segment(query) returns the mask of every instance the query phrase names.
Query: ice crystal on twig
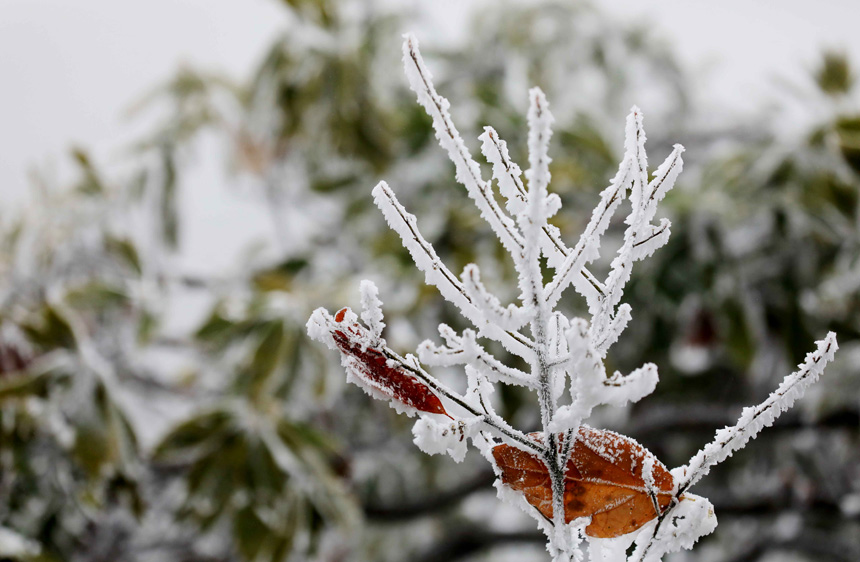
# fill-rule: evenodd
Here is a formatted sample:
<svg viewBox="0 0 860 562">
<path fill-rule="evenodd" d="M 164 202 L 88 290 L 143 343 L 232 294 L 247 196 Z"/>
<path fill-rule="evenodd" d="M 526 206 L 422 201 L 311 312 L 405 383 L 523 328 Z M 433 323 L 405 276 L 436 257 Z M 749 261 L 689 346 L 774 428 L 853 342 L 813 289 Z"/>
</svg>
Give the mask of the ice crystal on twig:
<svg viewBox="0 0 860 562">
<path fill-rule="evenodd" d="M 482 284 L 479 266 L 470 263 L 459 276 L 449 270 L 419 229 L 418 219 L 403 207 L 385 181 L 373 188 L 374 201 L 429 283 L 475 327 L 459 334 L 444 324 L 438 328 L 443 344 L 427 340 L 418 347 L 417 356 L 400 357 L 383 339 L 383 313 L 376 286 L 367 280 L 361 284 L 362 325 L 353 311 L 344 308 L 334 316 L 319 308 L 308 322 L 309 335 L 341 353 L 349 379 L 398 409 L 419 417 L 413 429 L 416 445 L 429 454 L 442 453 L 462 461 L 470 440 L 495 468 L 501 497 L 523 507 L 546 533 L 549 552 L 556 561 L 582 560 L 586 551 L 592 561 L 656 562 L 666 553 L 690 547 L 717 526 L 712 504 L 688 491 L 709 469 L 739 449 L 792 404 L 818 378 L 838 347 L 832 332 L 763 404 L 745 410 L 736 426 L 724 429 L 685 466 L 669 472 L 654 456 L 630 438 L 583 425 L 598 405 L 622 406 L 651 394 L 658 381 L 657 366 L 648 363 L 628 374 L 606 372 L 604 358 L 632 319 L 630 306 L 621 302 L 634 263 L 650 256 L 667 242 L 671 225 L 667 218 L 656 219 L 658 204 L 675 183 L 683 167 L 683 147 L 678 145 L 650 177 L 642 112 L 635 106 L 627 118 L 623 158 L 616 174 L 602 194 L 579 240 L 570 248 L 548 221 L 561 207 L 560 198 L 549 192 L 553 116 L 544 93 L 536 87 L 529 91 L 528 130 L 529 168 L 525 172 L 511 159 L 506 144 L 490 126 L 480 135 L 482 154 L 492 166 L 492 180 L 486 180 L 449 115 L 449 101 L 437 93 L 413 35 L 404 36 L 403 59 L 409 84 L 432 119 L 437 139 L 455 166 L 456 177 L 509 254 L 518 275 L 519 303 L 504 304 Z M 528 434 L 513 427 L 493 410 L 491 396 L 497 383 L 523 386 L 535 391 L 541 416 L 542 431 Z M 603 280 L 587 269 L 600 255 L 601 239 L 625 198 L 630 201 L 623 240 Z M 448 388 L 423 367 L 463 366 L 467 381 L 465 395 Z M 591 318 L 568 318 L 555 307 L 570 286 L 585 298 Z M 480 343 L 487 339 L 496 341 L 529 364 L 528 372 L 503 364 Z M 542 260 L 554 271 L 550 283 L 543 283 Z M 505 202 L 504 207 L 497 204 L 493 180 Z M 567 389 L 569 403 L 559 404 Z"/>
</svg>

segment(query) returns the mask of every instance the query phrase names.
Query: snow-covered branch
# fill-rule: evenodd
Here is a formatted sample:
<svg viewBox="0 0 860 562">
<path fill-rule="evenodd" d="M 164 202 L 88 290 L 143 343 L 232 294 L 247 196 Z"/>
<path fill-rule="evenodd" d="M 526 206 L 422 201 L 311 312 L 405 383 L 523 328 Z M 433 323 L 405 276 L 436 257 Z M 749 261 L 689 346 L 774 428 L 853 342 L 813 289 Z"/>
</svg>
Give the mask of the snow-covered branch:
<svg viewBox="0 0 860 562">
<path fill-rule="evenodd" d="M 482 152 L 493 168 L 493 174 L 499 185 L 500 191 L 505 198 L 508 211 L 515 216 L 525 208 L 527 201 L 527 194 L 521 178 L 521 168 L 510 159 L 506 143 L 493 128 L 488 126 L 479 138 L 482 142 Z M 549 267 L 558 268 L 570 254 L 571 250 L 564 242 L 558 229 L 554 225 L 547 224 L 542 227 L 543 234 L 540 239 L 541 248 Z M 584 265 L 572 282 L 576 290 L 586 299 L 590 306 L 596 306 L 596 299 L 604 295 L 604 286 Z"/>
<path fill-rule="evenodd" d="M 432 82 L 432 75 L 426 66 L 418 50 L 418 40 L 411 34 L 405 34 L 403 46 L 403 60 L 410 88 L 417 94 L 419 103 L 423 106 L 432 119 L 437 139 L 455 165 L 456 180 L 466 188 L 470 198 L 474 201 L 482 216 L 489 224 L 506 249 L 513 255 L 521 254 L 523 247 L 523 241 L 512 219 L 504 213 L 495 200 L 489 183 L 482 179 L 480 167 L 474 160 L 454 124 L 449 112 L 450 102 L 437 93 Z"/>
<path fill-rule="evenodd" d="M 817 381 L 827 364 L 832 361 L 838 348 L 835 333 L 829 332 L 824 340 L 819 341 L 816 351 L 807 354 L 805 361 L 798 366 L 798 370 L 785 378 L 779 387 L 763 402 L 757 406 L 744 409 L 736 425 L 718 431 L 713 441 L 698 452 L 687 465 L 679 470 L 681 476 L 679 488 L 681 493 L 690 488 L 709 472 L 711 467 L 721 462 L 743 447 L 763 429 L 772 425 L 778 416 L 790 408 L 798 398 L 802 396 L 808 387 Z"/>
<path fill-rule="evenodd" d="M 498 298 L 487 290 L 481 282 L 479 267 L 474 264 L 468 264 L 464 270 L 461 278 L 466 292 L 487 320 L 507 331 L 519 330 L 523 325 L 529 321 L 529 310 L 512 304 L 506 307 L 502 306 Z"/>
<path fill-rule="evenodd" d="M 722 462 L 757 436 L 761 430 L 772 425 L 779 415 L 791 407 L 822 374 L 827 364 L 832 361 L 838 346 L 834 332 L 830 332 L 824 339 L 818 342 L 816 351 L 809 353 L 795 372 L 787 376 L 776 390 L 762 403 L 754 407 L 745 408 L 736 424 L 717 431 L 714 440 L 698 452 L 687 465 L 674 469 L 672 473 L 676 483 L 673 507 L 662 514 L 652 525 L 642 531 L 636 540 L 638 545 L 630 562 L 659 562 L 664 554 L 691 547 L 700 537 L 710 533 L 716 526 L 716 519 L 711 505 L 706 499 L 689 494 L 688 490 L 710 471 L 713 466 Z"/>
<path fill-rule="evenodd" d="M 426 283 L 437 287 L 444 298 L 459 308 L 465 317 L 469 320 L 480 330 L 481 334 L 499 341 L 511 352 L 526 358 L 532 357 L 533 344 L 519 332 L 507 331 L 489 322 L 477 307 L 461 282 L 444 264 L 436 253 L 434 247 L 419 233 L 416 217 L 405 210 L 389 187 L 385 182 L 381 182 L 372 190 L 375 203 L 379 207 L 391 228 L 396 231 L 418 267 L 425 275 Z"/>
<path fill-rule="evenodd" d="M 385 181 L 372 189 L 375 203 L 430 283 L 476 328 L 457 333 L 446 325 L 438 326 L 443 345 L 424 340 L 414 355 L 401 356 L 386 345 L 381 304 L 375 285 L 366 281 L 361 284 L 362 323 L 347 307 L 333 315 L 319 308 L 308 321 L 308 334 L 339 352 L 350 380 L 404 413 L 420 416 L 413 429 L 416 445 L 429 454 L 447 454 L 457 461 L 464 459 L 470 441 L 494 467 L 500 497 L 523 508 L 546 534 L 548 550 L 556 562 L 581 561 L 583 540 L 593 562 L 657 562 L 665 553 L 690 547 L 717 524 L 709 501 L 688 491 L 713 466 L 741 447 L 785 410 L 818 378 L 838 347 L 832 332 L 766 402 L 745 410 L 737 425 L 723 430 L 684 467 L 669 471 L 657 458 L 629 437 L 584 425 L 596 406 L 604 405 L 619 407 L 642 399 L 656 389 L 658 368 L 649 362 L 626 375 L 607 372 L 605 357 L 632 319 L 631 307 L 621 301 L 634 264 L 650 256 L 667 242 L 671 224 L 665 217 L 654 223 L 658 205 L 675 183 L 683 167 L 683 148 L 678 144 L 650 179 L 642 112 L 635 106 L 627 118 L 623 156 L 616 175 L 602 194 L 582 235 L 571 249 L 547 220 L 561 210 L 561 200 L 548 189 L 551 178 L 549 151 L 553 120 L 546 97 L 537 87 L 529 91 L 528 132 L 529 169 L 524 173 L 510 158 L 506 144 L 490 126 L 480 135 L 482 153 L 490 164 L 506 205 L 504 210 L 497 204 L 490 180 L 486 182 L 449 116 L 449 102 L 437 93 L 413 35 L 404 36 L 403 59 L 410 86 L 431 117 L 437 138 L 456 168 L 456 176 L 513 260 L 521 302 L 505 305 L 483 285 L 478 265 L 468 264 L 458 278 L 444 264 L 429 241 L 418 231 L 417 218 L 405 210 Z M 529 433 L 513 427 L 494 410 L 493 394 L 498 384 L 520 385 L 534 392 L 541 422 L 540 432 Z M 623 241 L 602 282 L 586 267 L 598 258 L 602 238 L 623 201 L 630 198 Z M 590 318 L 569 318 L 554 308 L 570 284 L 585 298 Z M 424 368 L 462 366 L 467 391 L 460 395 Z M 494 357 L 480 340 L 494 340 L 526 362 L 529 371 L 506 364 L 506 357 Z M 555 276 L 544 285 L 542 266 L 543 257 Z M 566 390 L 570 401 L 561 402 Z"/>
<path fill-rule="evenodd" d="M 418 348 L 418 357 L 425 364 L 432 366 L 442 366 L 469 365 L 479 370 L 493 383 L 500 382 L 506 384 L 535 387 L 535 382 L 530 374 L 520 370 L 506 365 L 494 357 L 477 342 L 475 333 L 471 330 L 465 330 L 462 336 L 458 336 L 449 326 L 442 324 L 438 327 L 440 334 L 447 344 L 443 346 L 436 346 L 431 340 L 425 340 Z"/>
</svg>

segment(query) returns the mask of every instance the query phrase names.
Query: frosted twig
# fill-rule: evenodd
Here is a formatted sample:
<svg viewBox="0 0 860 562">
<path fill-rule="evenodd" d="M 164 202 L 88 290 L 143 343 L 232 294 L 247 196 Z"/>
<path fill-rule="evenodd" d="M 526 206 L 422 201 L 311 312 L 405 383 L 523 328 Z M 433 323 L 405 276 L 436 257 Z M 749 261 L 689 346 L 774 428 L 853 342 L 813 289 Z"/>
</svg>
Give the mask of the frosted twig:
<svg viewBox="0 0 860 562">
<path fill-rule="evenodd" d="M 832 361 L 838 346 L 835 334 L 830 331 L 824 339 L 818 342 L 816 351 L 809 353 L 795 372 L 787 376 L 776 390 L 762 404 L 744 409 L 736 425 L 718 430 L 713 441 L 698 452 L 687 465 L 671 471 L 677 482 L 673 507 L 662 513 L 653 529 L 641 541 L 637 538 L 639 544 L 629 562 L 658 562 L 665 553 L 678 549 L 677 541 L 669 540 L 665 527 L 677 524 L 678 517 L 675 511 L 690 502 L 684 496 L 690 496 L 688 490 L 715 466 L 743 447 L 764 428 L 771 426 L 779 415 L 791 407 L 820 376 L 828 363 Z M 688 548 L 701 536 L 714 530 L 715 520 L 712 525 L 704 525 L 698 529 L 689 529 L 684 535 L 688 542 L 681 545 Z"/>
<path fill-rule="evenodd" d="M 465 398 L 441 383 L 418 365 L 409 362 L 388 347 L 383 347 L 382 351 L 389 359 L 394 361 L 438 392 L 474 416 L 479 418 L 489 427 L 491 432 L 507 441 L 511 441 L 518 446 L 541 454 L 545 454 L 546 449 L 540 444 L 526 437 L 492 412 L 481 412 L 469 404 Z"/>
<path fill-rule="evenodd" d="M 594 348 L 599 355 L 604 356 L 609 347 L 615 343 L 631 319 L 631 307 L 624 302 L 618 308 L 615 315 L 603 335 L 603 339 L 594 343 Z"/>
<path fill-rule="evenodd" d="M 518 369 L 505 365 L 494 357 L 475 341 L 475 334 L 470 330 L 465 330 L 462 337 L 457 336 L 448 326 L 441 324 L 439 329 L 448 346 L 437 346 L 429 340 L 425 340 L 418 348 L 419 357 L 423 363 L 433 366 L 470 365 L 476 368 L 492 382 L 498 382 L 535 388 L 536 384 L 532 376 Z"/>
<path fill-rule="evenodd" d="M 613 214 L 625 196 L 630 174 L 630 158 L 625 156 L 616 175 L 606 189 L 601 193 L 599 203 L 592 213 L 592 216 L 577 244 L 557 270 L 553 279 L 547 287 L 547 301 L 549 306 L 554 307 L 565 290 L 584 266 L 599 257 L 599 248 L 600 238 L 605 231 Z M 589 311 L 593 314 L 597 307 L 589 305 Z M 602 294 L 606 294 L 605 287 Z"/>
<path fill-rule="evenodd" d="M 461 277 L 466 293 L 488 321 L 499 326 L 505 330 L 514 331 L 519 329 L 530 320 L 530 311 L 512 304 L 506 307 L 502 306 L 498 298 L 487 290 L 481 282 L 480 274 L 478 266 L 474 264 L 470 264 L 465 267 Z"/>
<path fill-rule="evenodd" d="M 658 203 L 672 186 L 682 168 L 682 146 L 676 145 L 672 153 L 658 169 L 658 175 L 653 182 L 648 183 L 647 160 L 642 113 L 634 106 L 632 113 L 633 119 L 628 121 L 628 131 L 625 150 L 631 157 L 633 169 L 631 196 L 632 211 L 625 221 L 628 225 L 624 237 L 624 241 L 611 265 L 611 269 L 606 282 L 606 298 L 601 301 L 592 321 L 592 338 L 595 343 L 606 340 L 606 333 L 615 321 L 615 308 L 623 294 L 623 290 L 630 277 L 633 262 L 650 254 L 668 240 L 670 222 L 663 218 L 659 227 L 653 227 L 651 223 Z"/>
<path fill-rule="evenodd" d="M 444 265 L 432 246 L 418 231 L 416 218 L 402 207 L 391 190 L 385 182 L 380 182 L 373 190 L 374 201 L 385 217 L 390 227 L 397 232 L 419 269 L 424 272 L 427 283 L 437 287 L 444 298 L 459 308 L 468 319 L 485 335 L 498 341 L 509 351 L 525 358 L 532 357 L 533 344 L 524 336 L 516 332 L 507 332 L 497 326 L 489 323 L 472 301 L 459 279 Z"/>
<path fill-rule="evenodd" d="M 432 75 L 427 68 L 418 49 L 418 40 L 411 34 L 404 34 L 403 60 L 410 88 L 417 94 L 419 103 L 423 106 L 432 119 L 437 139 L 455 165 L 457 181 L 466 187 L 468 194 L 478 208 L 482 217 L 487 221 L 504 246 L 516 260 L 523 250 L 523 240 L 517 231 L 514 221 L 501 210 L 492 194 L 490 184 L 482 179 L 479 165 L 473 160 L 469 151 L 455 126 L 448 110 L 450 104 L 448 100 L 437 93 L 432 81 Z"/>
<path fill-rule="evenodd" d="M 818 380 L 826 365 L 831 362 L 838 347 L 835 334 L 830 331 L 825 339 L 817 342 L 817 350 L 806 355 L 805 361 L 798 366 L 798 370 L 785 378 L 778 388 L 762 403 L 754 407 L 745 408 L 735 426 L 717 431 L 714 440 L 698 452 L 682 470 L 684 476 L 678 492 L 683 493 L 709 472 L 710 468 L 726 459 L 752 439 L 765 427 L 771 426 L 778 416 L 792 406 L 796 400 L 802 396 L 808 387 Z"/>
<path fill-rule="evenodd" d="M 362 310 L 361 318 L 368 327 L 373 335 L 377 340 L 381 339 L 382 333 L 385 325 L 381 308 L 382 304 L 378 296 L 378 289 L 372 281 L 363 280 L 360 286 Z"/>
<path fill-rule="evenodd" d="M 382 354 L 390 364 L 395 365 L 420 380 L 430 388 L 463 409 L 486 425 L 488 430 L 494 435 L 521 448 L 543 455 L 546 451 L 545 446 L 530 439 L 521 432 L 514 429 L 505 421 L 492 413 L 482 412 L 471 405 L 466 398 L 444 384 L 423 369 L 415 357 L 408 356 L 404 358 L 385 345 L 381 344 L 374 350 Z M 332 335 L 341 329 L 341 325 L 324 309 L 318 308 L 311 316 L 307 324 L 308 332 L 311 337 L 326 344 L 330 349 L 337 350 L 337 346 Z M 363 345 L 370 342 L 357 342 Z"/>
<path fill-rule="evenodd" d="M 514 215 L 520 213 L 526 206 L 527 194 L 521 178 L 521 171 L 518 165 L 511 160 L 505 142 L 492 127 L 487 126 L 480 138 L 482 142 L 482 153 L 492 165 L 494 177 L 499 184 L 500 191 L 505 198 L 508 211 Z M 572 251 L 563 241 L 557 228 L 546 223 L 542 228 L 543 235 L 540 239 L 541 248 L 547 259 L 547 265 L 557 269 Z M 590 306 L 596 303 L 596 299 L 604 295 L 602 283 L 584 266 L 583 266 L 573 280 L 574 288 L 586 299 Z"/>
<path fill-rule="evenodd" d="M 549 140 L 552 134 L 551 125 L 554 120 L 543 92 L 537 87 L 529 91 L 530 105 L 528 115 L 529 134 L 528 138 L 530 167 L 526 174 L 529 186 L 527 208 L 517 216 L 521 228 L 525 234 L 524 264 L 519 279 L 524 304 L 535 309 L 530 323 L 535 345 L 535 355 L 531 365 L 538 382 L 537 390 L 543 430 L 543 439 L 549 449 L 543 460 L 549 475 L 552 505 L 552 529 L 549 533 L 548 548 L 557 562 L 567 561 L 573 558 L 577 541 L 573 541 L 566 524 L 565 491 L 566 464 L 561 460 L 557 434 L 551 425 L 557 407 L 554 378 L 559 373 L 549 366 L 552 358 L 551 344 L 551 331 L 553 324 L 552 308 L 547 303 L 540 264 L 540 237 L 548 216 L 556 210 L 557 203 L 551 201 L 547 191 L 547 186 L 550 178 L 548 148 Z M 575 538 L 581 540 L 580 534 L 576 533 Z"/>
</svg>

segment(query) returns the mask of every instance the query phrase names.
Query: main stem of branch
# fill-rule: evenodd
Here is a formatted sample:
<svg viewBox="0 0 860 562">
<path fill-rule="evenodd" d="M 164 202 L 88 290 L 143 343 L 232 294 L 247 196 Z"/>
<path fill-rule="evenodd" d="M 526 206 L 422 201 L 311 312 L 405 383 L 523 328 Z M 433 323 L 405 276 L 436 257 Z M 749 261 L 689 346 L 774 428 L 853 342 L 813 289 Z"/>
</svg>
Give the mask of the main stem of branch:
<svg viewBox="0 0 860 562">
<path fill-rule="evenodd" d="M 534 368 L 539 382 L 538 389 L 542 424 L 544 431 L 544 441 L 548 446 L 543 460 L 547 468 L 551 480 L 553 507 L 553 536 L 548 537 L 553 548 L 553 554 L 555 562 L 567 562 L 571 556 L 565 535 L 564 482 L 565 470 L 557 437 L 549 428 L 555 411 L 555 402 L 552 395 L 551 368 L 547 357 L 548 345 L 548 321 L 543 304 L 544 297 L 541 284 L 535 282 L 533 288 L 533 300 L 537 311 L 532 322 L 532 327 L 536 350 Z"/>
</svg>

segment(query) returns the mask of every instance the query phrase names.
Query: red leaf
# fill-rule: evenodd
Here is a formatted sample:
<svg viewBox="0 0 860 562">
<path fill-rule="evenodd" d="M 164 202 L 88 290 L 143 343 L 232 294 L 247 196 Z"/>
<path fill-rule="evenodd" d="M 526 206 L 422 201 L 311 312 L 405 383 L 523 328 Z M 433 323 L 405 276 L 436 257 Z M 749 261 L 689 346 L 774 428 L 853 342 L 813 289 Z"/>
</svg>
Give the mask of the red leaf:
<svg viewBox="0 0 860 562">
<path fill-rule="evenodd" d="M 610 538 L 633 532 L 659 515 L 654 505 L 655 500 L 661 513 L 667 509 L 672 500 L 673 478 L 665 466 L 643 447 L 630 438 L 605 430 L 600 430 L 581 426 L 565 473 L 565 521 L 569 522 L 578 517 L 592 517 L 591 523 L 584 529 L 587 535 L 599 538 Z M 527 501 L 550 520 L 553 516 L 551 482 L 546 466 L 540 458 L 515 447 L 503 444 L 493 448 L 493 456 L 501 472 L 502 481 L 513 489 L 523 493 Z M 649 490 L 642 476 L 642 467 L 646 458 L 653 458 L 654 489 Z M 531 434 L 539 439 L 541 435 Z"/>
<path fill-rule="evenodd" d="M 353 322 L 348 324 L 344 322 L 347 309 L 343 308 L 335 314 L 335 321 L 343 326 L 343 330 L 333 330 L 332 334 L 335 342 L 342 353 L 355 359 L 353 372 L 374 388 L 392 398 L 418 410 L 450 417 L 439 398 L 428 386 L 412 375 L 403 367 L 399 365 L 393 366 L 389 364 L 389 359 L 380 351 L 371 347 L 362 348 L 361 344 L 349 336 L 369 340 L 369 334 L 359 323 Z"/>
</svg>

